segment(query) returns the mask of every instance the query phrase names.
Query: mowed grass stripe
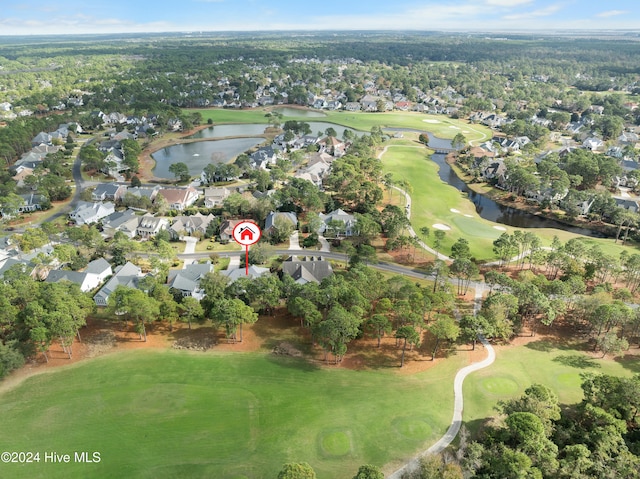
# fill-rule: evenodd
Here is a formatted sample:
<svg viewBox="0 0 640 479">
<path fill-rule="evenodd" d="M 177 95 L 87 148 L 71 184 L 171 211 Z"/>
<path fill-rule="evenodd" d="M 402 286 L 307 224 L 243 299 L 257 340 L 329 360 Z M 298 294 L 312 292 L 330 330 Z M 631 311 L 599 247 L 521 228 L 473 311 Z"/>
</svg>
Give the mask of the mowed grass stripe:
<svg viewBox="0 0 640 479">
<path fill-rule="evenodd" d="M 473 256 L 482 259 L 492 258 L 492 242 L 502 233 L 492 227 L 492 223 L 479 218 L 472 203 L 457 189 L 441 181 L 438 175 L 438 167 L 429 157 L 432 151 L 422 147 L 395 146 L 391 144 L 382 158 L 384 171 L 392 173 L 395 181 L 407 181 L 411 186 L 410 195 L 412 199 L 411 222 L 416 233 L 425 226 L 434 231 L 433 225 L 437 223 L 448 225 L 452 229 L 447 232 L 440 251 L 448 253 L 453 242 L 463 236 L 469 241 Z M 433 244 L 433 233 L 427 242 Z M 473 218 L 464 217 L 465 214 L 473 215 Z M 458 210 L 459 213 L 452 212 L 451 209 Z"/>
<path fill-rule="evenodd" d="M 449 424 L 452 405 L 452 381 L 455 371 L 466 364 L 465 355 L 456 355 L 427 372 L 405 377 L 392 371 L 356 371 L 316 368 L 303 361 L 251 353 L 198 355 L 181 352 L 136 351 L 111 355 L 58 371 L 29 378 L 24 383 L 0 396 L 0 450 L 56 451 L 63 454 L 86 450 L 102 452 L 100 464 L 57 464 L 1 465 L 3 477 L 61 477 L 162 477 L 274 478 L 284 461 L 308 461 L 321 479 L 351 477 L 362 463 L 382 465 L 404 459 L 437 440 Z"/>
</svg>

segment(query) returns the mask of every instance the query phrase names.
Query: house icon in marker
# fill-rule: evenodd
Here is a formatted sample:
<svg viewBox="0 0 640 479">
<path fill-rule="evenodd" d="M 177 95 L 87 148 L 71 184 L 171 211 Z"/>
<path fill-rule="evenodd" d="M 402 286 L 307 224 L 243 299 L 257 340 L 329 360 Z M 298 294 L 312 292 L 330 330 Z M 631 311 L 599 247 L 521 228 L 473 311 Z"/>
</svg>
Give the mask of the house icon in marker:
<svg viewBox="0 0 640 479">
<path fill-rule="evenodd" d="M 242 227 L 239 231 L 240 236 L 242 241 L 252 241 L 255 233 L 251 228 L 247 227 Z"/>
</svg>

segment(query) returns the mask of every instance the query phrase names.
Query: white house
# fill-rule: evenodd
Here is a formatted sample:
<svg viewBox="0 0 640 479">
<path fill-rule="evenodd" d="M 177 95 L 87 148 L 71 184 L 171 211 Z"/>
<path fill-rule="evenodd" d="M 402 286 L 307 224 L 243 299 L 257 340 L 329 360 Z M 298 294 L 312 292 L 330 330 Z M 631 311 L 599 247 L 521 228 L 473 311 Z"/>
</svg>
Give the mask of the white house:
<svg viewBox="0 0 640 479">
<path fill-rule="evenodd" d="M 321 213 L 318 215 L 323 222 L 318 231 L 319 235 L 329 231 L 336 236 L 351 236 L 355 234 L 355 230 L 356 220 L 354 216 L 347 213 L 341 209 L 337 209 L 325 215 Z"/>
<path fill-rule="evenodd" d="M 127 263 L 116 268 L 115 273 L 111 278 L 100 290 L 94 297 L 94 302 L 99 306 L 106 306 L 108 303 L 108 298 L 119 285 L 136 288 L 140 279 L 144 276 L 140 268 L 132 263 L 128 261 Z"/>
<path fill-rule="evenodd" d="M 105 217 L 109 216 L 115 212 L 115 205 L 111 202 L 102 203 L 100 202 L 95 203 L 81 202 L 69 215 L 70 218 L 75 221 L 77 225 L 91 224 L 96 223 Z"/>
</svg>

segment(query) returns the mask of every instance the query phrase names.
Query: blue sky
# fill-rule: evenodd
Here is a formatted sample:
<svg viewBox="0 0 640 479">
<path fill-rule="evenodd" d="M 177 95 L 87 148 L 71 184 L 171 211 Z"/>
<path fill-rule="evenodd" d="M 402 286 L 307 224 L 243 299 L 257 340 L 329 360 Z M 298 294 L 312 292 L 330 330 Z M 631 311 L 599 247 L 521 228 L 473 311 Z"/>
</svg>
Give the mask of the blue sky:
<svg viewBox="0 0 640 479">
<path fill-rule="evenodd" d="M 499 31 L 611 29 L 632 29 L 640 32 L 640 11 L 637 0 L 462 0 L 327 0 L 318 2 L 305 0 L 157 0 L 152 2 L 136 0 L 0 0 L 0 35 L 143 32 L 191 31 L 320 30 L 464 30 Z"/>
</svg>

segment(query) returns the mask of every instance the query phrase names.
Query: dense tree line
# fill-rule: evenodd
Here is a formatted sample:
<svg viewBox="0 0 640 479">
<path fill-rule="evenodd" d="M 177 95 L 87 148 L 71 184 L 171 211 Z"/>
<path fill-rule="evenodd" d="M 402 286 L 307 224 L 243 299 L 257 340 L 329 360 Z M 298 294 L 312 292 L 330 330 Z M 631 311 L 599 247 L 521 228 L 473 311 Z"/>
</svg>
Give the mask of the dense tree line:
<svg viewBox="0 0 640 479">
<path fill-rule="evenodd" d="M 485 425 L 476 441 L 461 445 L 461 465 L 466 477 L 506 479 L 514 478 L 582 478 L 586 479 L 612 477 L 630 479 L 640 477 L 640 424 L 638 418 L 640 391 L 640 376 L 625 378 L 604 375 L 584 374 L 582 385 L 584 399 L 576 405 L 560 405 L 554 391 L 543 385 L 535 384 L 526 389 L 521 397 L 501 402 L 498 406 L 502 415 L 491 423 Z"/>
</svg>

